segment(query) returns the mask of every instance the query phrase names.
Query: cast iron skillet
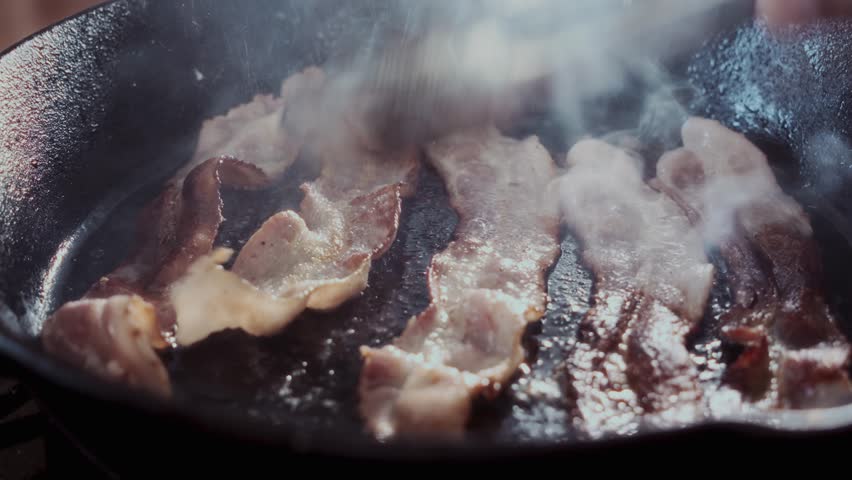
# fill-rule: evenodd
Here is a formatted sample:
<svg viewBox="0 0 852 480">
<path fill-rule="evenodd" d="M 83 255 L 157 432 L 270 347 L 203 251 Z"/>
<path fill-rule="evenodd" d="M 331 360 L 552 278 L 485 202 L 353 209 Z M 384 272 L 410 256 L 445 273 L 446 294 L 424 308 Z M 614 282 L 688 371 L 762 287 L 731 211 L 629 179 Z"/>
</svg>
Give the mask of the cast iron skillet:
<svg viewBox="0 0 852 480">
<path fill-rule="evenodd" d="M 749 422 L 704 424 L 685 429 L 596 442 L 578 442 L 559 421 L 559 400 L 527 402 L 514 387 L 491 406 L 479 406 L 469 437 L 461 441 L 377 443 L 361 432 L 354 408 L 358 344 L 383 344 L 400 332 L 406 318 L 426 306 L 424 271 L 431 255 L 449 242 L 455 220 L 439 180 L 427 169 L 414 199 L 405 205 L 400 237 L 391 251 L 375 266 L 367 293 L 330 315 L 307 314 L 281 335 L 259 340 L 228 332 L 165 359 L 177 385 L 175 402 L 165 402 L 91 377 L 44 356 L 35 338 L 46 315 L 63 302 L 79 296 L 94 280 L 118 262 L 131 246 L 133 214 L 192 152 L 201 121 L 259 93 L 275 91 L 283 77 L 305 66 L 324 63 L 332 52 L 369 44 L 378 28 L 403 21 L 387 1 L 358 2 L 262 0 L 247 4 L 237 1 L 154 2 L 125 0 L 99 7 L 38 34 L 6 52 L 0 59 L 0 352 L 17 374 L 23 373 L 57 423 L 103 459 L 133 466 L 133 473 L 160 471 L 163 464 L 177 460 L 195 471 L 234 459 L 254 466 L 323 458 L 345 461 L 513 461 L 645 451 L 660 447 L 695 452 L 712 443 L 736 449 L 756 440 L 779 447 L 807 437 L 809 444 L 852 436 L 852 407 L 772 415 Z M 772 39 L 759 29 L 731 27 L 746 17 L 729 18 L 718 42 L 672 68 L 680 73 L 692 113 L 715 117 L 751 136 L 770 152 L 783 182 L 810 211 L 824 251 L 832 307 L 849 333 L 846 271 L 852 266 L 851 230 L 844 187 L 850 172 L 842 142 L 824 141 L 826 132 L 847 137 L 852 111 L 848 70 L 852 30 L 841 24 L 824 25 L 828 36 L 808 30 L 795 33 L 803 40 L 787 43 Z M 529 331 L 525 341 L 535 363 L 533 378 L 552 376 L 589 299 L 590 279 L 577 260 L 575 242 L 566 234 L 563 257 L 550 274 L 551 309 L 542 325 Z M 590 132 L 568 132 L 545 116 L 531 119 L 529 125 L 554 152 L 564 152 L 572 136 L 635 127 L 660 149 L 670 141 L 658 132 L 677 124 L 683 112 L 643 110 L 647 87 L 639 82 L 588 109 Z M 309 165 L 297 165 L 266 202 L 250 195 L 226 192 L 226 218 L 219 242 L 236 247 L 270 213 L 298 202 L 295 186 L 313 174 Z M 699 352 L 703 335 L 713 333 L 712 311 L 692 347 Z M 837 164 L 830 175 L 814 167 L 813 157 Z M 722 285 L 714 293 L 714 305 L 725 303 Z"/>
</svg>

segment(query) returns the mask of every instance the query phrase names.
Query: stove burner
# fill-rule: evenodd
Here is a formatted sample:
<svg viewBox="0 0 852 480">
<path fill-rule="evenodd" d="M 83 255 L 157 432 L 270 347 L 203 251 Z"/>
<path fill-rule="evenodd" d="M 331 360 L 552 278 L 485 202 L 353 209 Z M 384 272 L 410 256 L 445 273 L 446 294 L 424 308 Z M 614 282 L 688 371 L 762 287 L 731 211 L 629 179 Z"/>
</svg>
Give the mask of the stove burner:
<svg viewBox="0 0 852 480">
<path fill-rule="evenodd" d="M 10 377 L 0 376 L 0 478 L 7 480 L 53 478 L 86 478 L 90 479 L 119 478 L 100 461 L 87 452 L 85 448 L 41 410 L 37 401 L 25 385 Z"/>
</svg>

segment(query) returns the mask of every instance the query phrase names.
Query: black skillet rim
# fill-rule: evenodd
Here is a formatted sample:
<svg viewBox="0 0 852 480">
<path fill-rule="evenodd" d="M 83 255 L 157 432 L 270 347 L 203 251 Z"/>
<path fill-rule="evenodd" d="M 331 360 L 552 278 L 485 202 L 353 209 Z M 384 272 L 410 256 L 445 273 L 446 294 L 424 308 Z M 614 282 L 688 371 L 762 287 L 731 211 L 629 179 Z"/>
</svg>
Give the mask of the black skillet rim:
<svg viewBox="0 0 852 480">
<path fill-rule="evenodd" d="M 830 435 L 852 433 L 852 404 L 828 409 L 776 412 L 742 420 L 706 420 L 691 426 L 590 441 L 558 442 L 539 441 L 517 442 L 506 440 L 467 439 L 451 440 L 426 439 L 380 442 L 366 435 L 353 436 L 351 431 L 312 427 L 308 430 L 296 421 L 286 420 L 274 425 L 244 416 L 219 412 L 193 410 L 189 404 L 175 402 L 106 381 L 51 358 L 33 346 L 0 332 L 0 355 L 12 363 L 10 371 L 21 372 L 39 391 L 41 382 L 96 400 L 128 407 L 140 414 L 156 416 L 179 423 L 185 427 L 262 445 L 282 446 L 294 453 L 363 460 L 396 460 L 411 461 L 440 459 L 449 461 L 492 460 L 496 458 L 508 460 L 532 456 L 543 456 L 600 451 L 612 448 L 622 448 L 647 442 L 713 433 L 745 435 L 750 438 L 779 438 L 787 440 L 808 440 Z M 108 0 L 44 28 L 0 51 L 2 57 L 59 25 L 118 1 Z M 339 442 L 345 437 L 352 442 Z"/>
</svg>

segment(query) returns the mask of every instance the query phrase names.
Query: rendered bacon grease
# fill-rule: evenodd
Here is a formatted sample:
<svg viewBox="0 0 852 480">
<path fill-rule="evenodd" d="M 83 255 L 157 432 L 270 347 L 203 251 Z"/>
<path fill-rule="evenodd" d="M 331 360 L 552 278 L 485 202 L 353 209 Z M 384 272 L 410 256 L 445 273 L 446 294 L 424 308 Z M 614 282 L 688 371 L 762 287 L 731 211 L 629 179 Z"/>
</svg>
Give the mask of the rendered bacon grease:
<svg viewBox="0 0 852 480">
<path fill-rule="evenodd" d="M 378 349 L 362 347 L 364 363 L 359 386 L 361 412 L 371 430 L 381 438 L 401 434 L 461 433 L 469 417 L 472 399 L 480 394 L 493 395 L 500 391 L 524 359 L 521 336 L 527 324 L 542 317 L 546 304 L 545 272 L 558 255 L 558 220 L 553 195 L 547 195 L 548 186 L 556 174 L 553 159 L 534 136 L 521 141 L 503 137 L 494 127 L 451 135 L 428 146 L 428 157 L 446 183 L 452 206 L 460 215 L 454 241 L 433 259 L 429 271 L 430 307 L 412 319 L 402 335 L 391 345 Z"/>
</svg>

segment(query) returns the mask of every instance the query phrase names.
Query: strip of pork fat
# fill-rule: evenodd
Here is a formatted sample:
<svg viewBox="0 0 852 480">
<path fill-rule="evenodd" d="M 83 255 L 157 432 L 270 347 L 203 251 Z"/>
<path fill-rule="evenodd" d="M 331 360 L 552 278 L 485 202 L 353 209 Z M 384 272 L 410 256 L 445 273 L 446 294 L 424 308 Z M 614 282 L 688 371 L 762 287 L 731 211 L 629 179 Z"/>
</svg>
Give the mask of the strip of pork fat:
<svg viewBox="0 0 852 480">
<path fill-rule="evenodd" d="M 850 348 L 848 342 L 838 330 L 823 297 L 821 262 L 808 217 L 795 200 L 783 193 L 763 153 L 743 136 L 711 120 L 692 118 L 682 128 L 684 148 L 665 154 L 658 164 L 658 181 L 691 215 L 695 223 L 702 227 L 707 245 L 718 247 L 728 269 L 735 306 L 723 319 L 723 328 L 728 340 L 743 345 L 745 350 L 728 369 L 726 380 L 750 400 L 768 400 L 772 406 L 788 408 L 825 407 L 849 402 L 852 396 L 847 370 Z"/>
<path fill-rule="evenodd" d="M 92 286 L 83 299 L 64 305 L 45 322 L 41 340 L 47 350 L 68 362 L 108 378 L 119 379 L 160 394 L 169 394 L 168 376 L 153 349 L 167 347 L 163 332 L 173 329 L 175 322 L 174 311 L 166 295 L 172 283 L 186 273 L 188 266 L 210 252 L 222 220 L 220 190 L 222 186 L 257 189 L 267 186 L 270 178 L 280 176 L 294 161 L 307 137 L 307 130 L 302 120 L 324 83 L 324 75 L 320 69 L 309 68 L 288 78 L 283 84 L 280 97 L 258 96 L 250 102 L 204 123 L 194 157 L 169 182 L 162 193 L 143 210 L 138 220 L 136 249 L 119 267 Z M 235 160 L 234 156 L 246 159 L 250 164 Z"/>
<path fill-rule="evenodd" d="M 658 426 L 683 424 L 694 420 L 700 414 L 702 393 L 698 383 L 698 372 L 686 348 L 686 338 L 702 317 L 713 279 L 713 266 L 707 262 L 701 239 L 679 207 L 664 195 L 651 189 L 643 180 L 641 162 L 623 150 L 597 140 L 584 140 L 573 147 L 568 156 L 569 171 L 561 179 L 562 216 L 582 245 L 582 258 L 595 275 L 593 307 L 581 322 L 578 342 L 567 363 L 569 393 L 577 428 L 593 437 L 614 433 L 633 433 L 643 421 Z"/>
<path fill-rule="evenodd" d="M 271 216 L 243 247 L 230 272 L 220 267 L 231 255 L 226 251 L 218 251 L 198 261 L 185 277 L 175 283 L 170 290 L 170 300 L 176 311 L 178 344 L 187 345 L 203 339 L 214 332 L 230 328 L 240 328 L 254 335 L 272 334 L 282 329 L 306 309 L 330 310 L 366 289 L 372 261 L 387 251 L 397 235 L 402 198 L 412 192 L 419 166 L 418 150 L 412 147 L 384 150 L 366 138 L 364 126 L 357 121 L 357 112 L 346 110 L 337 115 L 324 114 L 313 133 L 311 152 L 323 166 L 319 179 L 301 186 L 305 196 L 298 212 L 288 210 Z"/>
<path fill-rule="evenodd" d="M 542 317 L 546 306 L 545 272 L 559 254 L 558 221 L 553 195 L 545 193 L 556 172 L 552 158 L 535 137 L 520 141 L 503 137 L 494 127 L 452 135 L 428 145 L 428 158 L 444 179 L 459 220 L 454 242 L 433 258 L 428 276 L 431 303 L 425 311 L 411 319 L 403 334 L 391 345 L 378 349 L 362 347 L 364 363 L 359 386 L 360 410 L 370 429 L 380 438 L 400 434 L 458 434 L 465 429 L 473 398 L 482 393 L 495 396 L 512 376 L 525 357 L 520 338 L 527 324 Z"/>
</svg>

